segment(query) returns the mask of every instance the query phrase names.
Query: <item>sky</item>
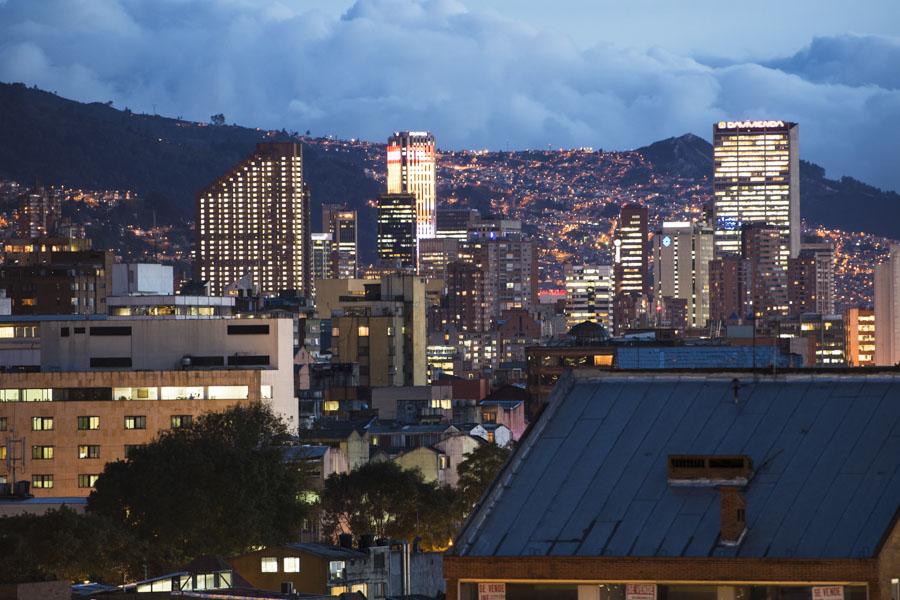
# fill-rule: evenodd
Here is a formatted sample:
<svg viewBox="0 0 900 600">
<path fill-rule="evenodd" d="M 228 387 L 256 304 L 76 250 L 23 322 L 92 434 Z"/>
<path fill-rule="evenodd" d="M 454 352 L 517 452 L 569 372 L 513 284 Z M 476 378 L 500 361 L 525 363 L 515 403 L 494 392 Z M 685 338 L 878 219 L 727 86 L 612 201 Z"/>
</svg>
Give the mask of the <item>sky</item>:
<svg viewBox="0 0 900 600">
<path fill-rule="evenodd" d="M 395 129 L 433 130 L 440 147 L 449 149 L 579 147 L 628 149 L 689 132 L 709 138 L 715 120 L 776 119 L 800 122 L 801 156 L 825 167 L 830 177 L 849 175 L 882 188 L 900 190 L 900 8 L 898 0 L 760 0 L 748 4 L 715 0 L 289 0 L 0 0 L 0 81 L 22 81 L 80 101 L 113 101 L 116 107 L 201 121 L 222 112 L 229 123 L 382 141 Z"/>
</svg>

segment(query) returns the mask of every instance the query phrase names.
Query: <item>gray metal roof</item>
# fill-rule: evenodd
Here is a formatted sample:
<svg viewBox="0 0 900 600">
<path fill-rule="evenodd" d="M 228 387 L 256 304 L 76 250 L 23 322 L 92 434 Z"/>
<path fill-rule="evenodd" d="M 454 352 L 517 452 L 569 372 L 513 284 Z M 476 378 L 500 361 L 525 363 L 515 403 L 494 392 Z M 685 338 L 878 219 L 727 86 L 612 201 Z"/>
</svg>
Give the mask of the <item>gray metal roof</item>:
<svg viewBox="0 0 900 600">
<path fill-rule="evenodd" d="M 600 373 L 594 372 L 564 376 L 551 397 L 551 402 L 461 533 L 452 553 L 464 556 L 610 556 L 873 557 L 900 512 L 900 374 L 789 374 L 776 377 L 747 374 Z M 720 513 L 718 491 L 713 488 L 672 488 L 667 483 L 668 454 L 746 454 L 753 458 L 754 475 L 745 490 L 748 531 L 739 547 L 719 545 Z M 736 404 L 733 377 L 740 379 Z"/>
</svg>

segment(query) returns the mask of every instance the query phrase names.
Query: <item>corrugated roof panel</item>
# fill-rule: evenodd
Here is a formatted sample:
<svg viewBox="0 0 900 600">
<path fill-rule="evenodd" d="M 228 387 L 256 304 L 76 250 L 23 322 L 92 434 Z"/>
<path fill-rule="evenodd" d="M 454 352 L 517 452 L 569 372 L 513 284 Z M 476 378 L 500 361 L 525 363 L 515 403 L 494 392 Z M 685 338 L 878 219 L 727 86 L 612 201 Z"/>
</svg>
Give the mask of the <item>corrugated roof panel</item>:
<svg viewBox="0 0 900 600">
<path fill-rule="evenodd" d="M 462 554 L 624 556 L 727 556 L 870 557 L 900 507 L 900 434 L 900 376 L 814 375 L 741 378 L 736 405 L 732 378 L 724 375 L 610 374 L 592 380 L 576 379 L 577 383 L 544 414 L 546 428 L 536 427 L 517 452 L 522 464 L 503 476 L 511 479 L 495 504 L 482 506 L 453 551 Z M 715 489 L 670 487 L 666 480 L 666 455 L 688 453 L 750 454 L 756 472 L 745 490 L 749 530 L 738 548 L 719 546 L 719 492 Z"/>
</svg>

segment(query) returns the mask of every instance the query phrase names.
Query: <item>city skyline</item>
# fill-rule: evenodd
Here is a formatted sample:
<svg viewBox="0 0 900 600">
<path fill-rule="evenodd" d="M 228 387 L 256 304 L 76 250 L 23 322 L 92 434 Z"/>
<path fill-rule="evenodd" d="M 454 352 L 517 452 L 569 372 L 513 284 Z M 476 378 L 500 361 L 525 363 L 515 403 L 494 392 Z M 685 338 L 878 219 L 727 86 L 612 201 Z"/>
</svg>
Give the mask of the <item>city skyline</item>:
<svg viewBox="0 0 900 600">
<path fill-rule="evenodd" d="M 900 189 L 900 174 L 892 167 L 900 125 L 893 116 L 900 98 L 896 73 L 900 45 L 895 6 L 878 2 L 876 14 L 864 18 L 848 3 L 833 3 L 830 11 L 794 8 L 775 20 L 752 15 L 746 27 L 727 38 L 719 30 L 735 12 L 693 8 L 669 22 L 633 17 L 621 29 L 656 31 L 664 23 L 676 32 L 700 30 L 697 21 L 711 24 L 705 53 L 662 37 L 657 45 L 649 33 L 624 44 L 604 26 L 591 41 L 568 31 L 572 16 L 542 20 L 532 5 L 519 12 L 500 2 L 486 8 L 450 2 L 360 0 L 341 9 L 313 10 L 308 2 L 286 2 L 273 9 L 247 4 L 162 3 L 152 12 L 130 2 L 96 5 L 87 19 L 63 3 L 53 10 L 14 0 L 0 4 L 0 31 L 6 41 L 0 48 L 0 80 L 34 84 L 86 101 L 108 101 L 141 112 L 184 116 L 197 121 L 222 112 L 230 122 L 275 129 L 289 128 L 321 135 L 378 140 L 395 126 L 431 130 L 446 149 L 566 147 L 635 148 L 660 138 L 691 132 L 707 138 L 710 121 L 771 116 L 804 123 L 804 158 L 820 163 L 833 175 L 852 175 L 884 188 Z M 404 69 L 393 69 L 390 49 L 405 30 L 413 31 L 417 52 L 404 54 Z M 397 89 L 417 89 L 418 102 L 406 102 Z M 385 50 L 363 56 L 352 50 L 357 44 Z M 621 11 L 608 7 L 613 23 L 623 22 Z M 169 47 L 191 56 L 189 62 L 174 58 Z M 76 42 L 82 34 L 95 39 L 90 48 Z M 777 49 L 762 50 L 772 36 L 778 39 Z M 200 95 L 192 93 L 199 84 L 210 92 Z M 330 69 L 316 68 L 326 60 Z"/>
</svg>

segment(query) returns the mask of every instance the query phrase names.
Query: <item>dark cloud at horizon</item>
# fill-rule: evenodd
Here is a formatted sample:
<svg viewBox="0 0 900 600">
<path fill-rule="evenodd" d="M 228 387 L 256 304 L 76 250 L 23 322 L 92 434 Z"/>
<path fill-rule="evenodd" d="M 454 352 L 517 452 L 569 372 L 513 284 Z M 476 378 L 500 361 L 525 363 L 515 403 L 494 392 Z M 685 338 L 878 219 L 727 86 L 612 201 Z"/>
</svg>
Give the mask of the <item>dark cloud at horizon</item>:
<svg viewBox="0 0 900 600">
<path fill-rule="evenodd" d="M 232 0 L 213 2 L 120 0 L 100 3 L 87 0 L 0 1 L 0 80 L 31 83 L 81 101 L 113 100 L 118 107 L 201 120 L 222 111 L 230 123 L 383 141 L 394 129 L 430 129 L 444 148 L 592 147 L 624 150 L 689 131 L 709 138 L 713 122 L 724 119 L 775 118 L 801 122 L 801 156 L 825 166 L 832 176 L 847 174 L 884 188 L 900 189 L 900 38 L 849 34 L 814 38 L 790 57 L 759 62 L 701 59 L 656 48 L 638 49 L 603 43 L 581 49 L 568 37 L 489 12 L 479 12 L 453 0 L 358 0 L 341 18 L 296 7 L 290 0 L 269 4 Z"/>
</svg>

